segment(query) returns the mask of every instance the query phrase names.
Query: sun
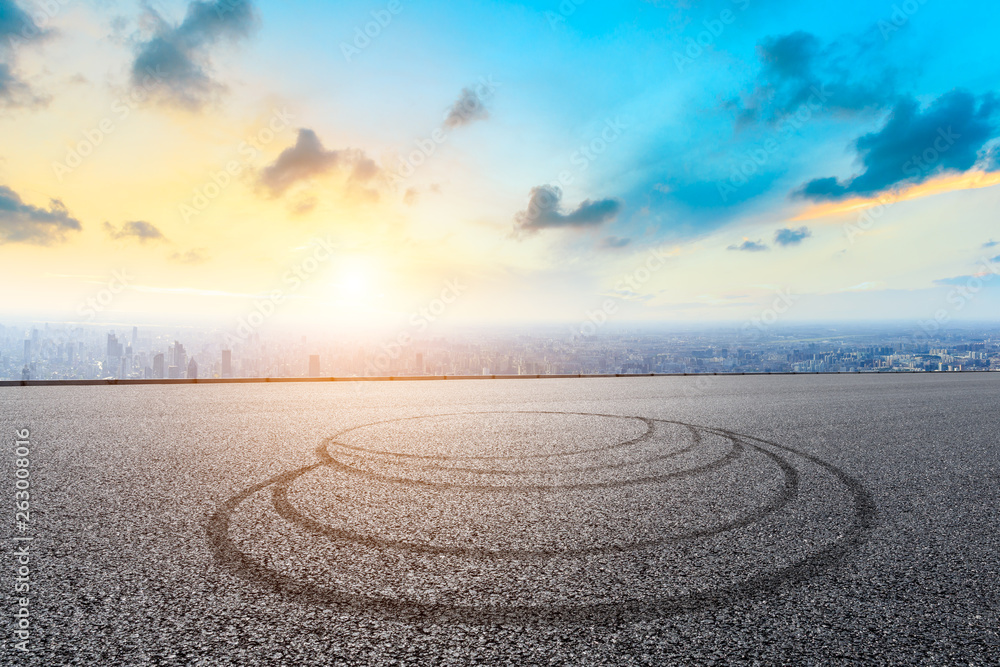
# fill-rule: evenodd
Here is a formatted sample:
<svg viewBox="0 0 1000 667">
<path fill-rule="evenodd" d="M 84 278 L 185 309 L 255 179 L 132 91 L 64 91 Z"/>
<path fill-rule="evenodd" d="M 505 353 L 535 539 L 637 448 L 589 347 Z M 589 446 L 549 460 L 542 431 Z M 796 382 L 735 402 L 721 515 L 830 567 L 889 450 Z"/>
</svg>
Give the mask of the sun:
<svg viewBox="0 0 1000 667">
<path fill-rule="evenodd" d="M 368 285 L 365 275 L 356 271 L 355 273 L 349 273 L 341 277 L 341 279 L 338 285 L 342 294 L 349 297 L 358 297 L 364 294 Z"/>
<path fill-rule="evenodd" d="M 348 300 L 359 300 L 370 296 L 375 292 L 376 278 L 369 262 L 359 258 L 353 258 L 345 261 L 337 272 L 334 283 L 335 291 L 340 298 Z"/>
</svg>

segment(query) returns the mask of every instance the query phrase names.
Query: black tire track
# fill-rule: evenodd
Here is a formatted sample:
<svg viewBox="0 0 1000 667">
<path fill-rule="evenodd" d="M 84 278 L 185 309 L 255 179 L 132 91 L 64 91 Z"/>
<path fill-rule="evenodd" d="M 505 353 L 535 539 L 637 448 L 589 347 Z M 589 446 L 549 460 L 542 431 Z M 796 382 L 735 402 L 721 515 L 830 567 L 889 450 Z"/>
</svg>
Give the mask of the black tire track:
<svg viewBox="0 0 1000 667">
<path fill-rule="evenodd" d="M 641 459 L 636 459 L 607 464 L 597 464 L 585 466 L 561 467 L 557 470 L 548 471 L 542 470 L 515 470 L 496 468 L 473 468 L 453 466 L 428 465 L 421 468 L 423 470 L 432 470 L 438 472 L 458 472 L 477 475 L 510 476 L 518 476 L 544 474 L 551 472 L 566 473 L 600 471 L 624 468 L 649 463 L 657 462 L 682 455 L 693 450 L 701 444 L 701 432 L 688 425 L 684 424 L 691 434 L 692 443 L 678 450 Z M 342 465 L 348 465 L 328 453 L 331 445 L 356 452 L 375 453 L 356 446 L 348 446 L 335 441 L 331 438 L 319 448 L 318 454 L 325 460 L 334 460 Z M 646 434 L 624 444 L 632 445 L 648 440 L 652 433 L 648 430 Z M 476 460 L 472 457 L 457 456 L 447 458 L 447 460 Z M 434 460 L 444 460 L 446 457 L 425 457 Z M 664 423 L 674 423 L 661 420 L 652 420 Z M 599 452 L 608 451 L 600 448 Z M 614 446 L 615 450 L 621 446 Z"/>
<path fill-rule="evenodd" d="M 208 538 L 216 563 L 237 576 L 292 602 L 333 606 L 350 613 L 412 623 L 505 624 L 524 625 L 547 624 L 592 624 L 607 625 L 644 621 L 687 612 L 715 609 L 742 601 L 773 595 L 777 589 L 798 584 L 839 566 L 865 540 L 877 521 L 877 509 L 873 499 L 858 480 L 822 459 L 767 440 L 722 429 L 683 424 L 690 427 L 721 435 L 769 457 L 785 472 L 785 491 L 778 496 L 779 506 L 764 512 L 759 519 L 753 513 L 729 526 L 665 538 L 643 547 L 601 547 L 610 553 L 649 548 L 672 541 L 698 539 L 745 527 L 776 511 L 793 497 L 798 487 L 798 469 L 772 448 L 799 457 L 832 474 L 847 490 L 853 503 L 853 520 L 835 540 L 813 553 L 777 570 L 755 574 L 742 581 L 714 588 L 654 599 L 627 599 L 606 603 L 478 606 L 432 603 L 340 591 L 297 580 L 259 563 L 240 550 L 228 534 L 232 513 L 251 496 L 272 486 L 275 506 L 300 522 L 297 512 L 287 501 L 287 487 L 303 474 L 336 462 L 321 446 L 320 462 L 284 473 L 247 488 L 226 501 L 207 521 Z M 304 517 L 301 526 L 316 533 L 350 541 L 351 537 Z M 370 547 L 425 550 L 427 545 L 405 544 L 366 537 Z M 499 551 L 465 549 L 461 552 L 440 552 L 470 558 L 504 558 Z M 592 554 L 540 550 L 535 554 L 523 553 L 527 558 L 562 558 Z M 790 479 L 794 481 L 792 495 L 787 498 Z M 764 509 L 776 504 L 774 498 Z"/>
</svg>

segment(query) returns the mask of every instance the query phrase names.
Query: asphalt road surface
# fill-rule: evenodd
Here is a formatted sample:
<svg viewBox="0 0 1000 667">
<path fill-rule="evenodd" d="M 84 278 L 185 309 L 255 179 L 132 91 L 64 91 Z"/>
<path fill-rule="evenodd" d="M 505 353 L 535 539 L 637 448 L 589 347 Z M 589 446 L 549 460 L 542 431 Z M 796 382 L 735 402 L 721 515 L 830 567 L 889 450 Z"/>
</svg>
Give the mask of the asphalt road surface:
<svg viewBox="0 0 1000 667">
<path fill-rule="evenodd" d="M 781 664 L 1000 664 L 1000 374 L 936 375 L 713 377 L 315 384 L 1 388 L 5 508 L 8 514 L 2 571 L 5 621 L 0 665 L 177 665 L 476 664 L 502 665 Z M 16 496 L 18 479 L 27 481 L 29 496 Z M 29 515 L 16 516 L 25 499 Z"/>
</svg>

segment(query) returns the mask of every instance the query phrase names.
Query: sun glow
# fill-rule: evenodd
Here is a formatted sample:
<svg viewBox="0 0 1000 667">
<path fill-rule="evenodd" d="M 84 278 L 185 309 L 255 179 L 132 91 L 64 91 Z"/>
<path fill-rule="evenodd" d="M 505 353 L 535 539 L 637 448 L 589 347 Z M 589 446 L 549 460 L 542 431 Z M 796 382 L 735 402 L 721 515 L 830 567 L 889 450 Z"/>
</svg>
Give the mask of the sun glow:
<svg viewBox="0 0 1000 667">
<path fill-rule="evenodd" d="M 337 297 L 344 300 L 357 301 L 370 298 L 377 295 L 377 273 L 373 270 L 371 261 L 363 258 L 353 258 L 345 261 L 336 273 L 334 281 L 334 290 Z"/>
</svg>

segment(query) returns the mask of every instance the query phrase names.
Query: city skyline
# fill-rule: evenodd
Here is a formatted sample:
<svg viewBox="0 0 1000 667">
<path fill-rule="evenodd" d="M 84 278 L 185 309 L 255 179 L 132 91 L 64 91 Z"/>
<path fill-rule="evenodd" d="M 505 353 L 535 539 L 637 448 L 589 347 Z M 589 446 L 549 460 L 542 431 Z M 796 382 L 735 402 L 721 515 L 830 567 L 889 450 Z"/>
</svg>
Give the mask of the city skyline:
<svg viewBox="0 0 1000 667">
<path fill-rule="evenodd" d="M 426 8 L 398 0 L 381 3 L 170 2 L 48 3 L 34 8 L 3 0 L 0 105 L 8 139 L 0 155 L 0 257 L 5 285 L 3 317 L 54 321 L 166 323 L 197 320 L 232 332 L 261 311 L 281 326 L 393 326 L 448 298 L 434 324 L 580 322 L 610 302 L 616 322 L 744 321 L 760 315 L 778 295 L 795 298 L 783 321 L 931 320 L 943 309 L 950 319 L 995 320 L 1000 300 L 1000 241 L 992 214 L 998 203 L 996 66 L 978 47 L 991 39 L 999 8 L 973 3 L 850 3 L 834 6 L 759 0 L 714 0 L 706 3 L 541 1 Z"/>
<path fill-rule="evenodd" d="M 28 330 L 21 347 L 20 328 L 0 326 L 0 380 L 165 380 L 275 378 L 359 378 L 423 376 L 531 376 L 801 373 L 860 373 L 1000 371 L 1000 327 L 955 327 L 951 329 L 922 329 L 812 325 L 766 327 L 750 324 L 740 329 L 712 328 L 666 329 L 651 327 L 597 329 L 590 333 L 564 332 L 552 327 L 517 331 L 471 330 L 430 337 L 355 337 L 264 336 L 254 334 L 244 341 L 235 340 L 219 330 L 177 331 L 131 327 L 131 335 L 101 328 L 54 324 Z"/>
</svg>

